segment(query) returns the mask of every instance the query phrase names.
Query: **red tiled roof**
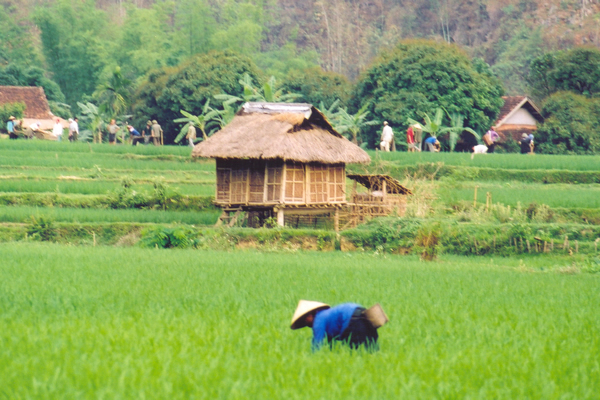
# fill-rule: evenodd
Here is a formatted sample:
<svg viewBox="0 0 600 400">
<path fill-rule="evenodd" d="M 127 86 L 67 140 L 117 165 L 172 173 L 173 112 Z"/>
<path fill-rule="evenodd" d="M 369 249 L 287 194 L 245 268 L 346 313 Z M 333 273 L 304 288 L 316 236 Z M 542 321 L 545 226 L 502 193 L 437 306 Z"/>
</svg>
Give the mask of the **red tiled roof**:
<svg viewBox="0 0 600 400">
<path fill-rule="evenodd" d="M 539 108 L 528 98 L 525 96 L 503 96 L 504 104 L 501 109 L 497 119 L 495 122 L 496 127 L 501 124 L 503 120 L 517 108 L 520 106 L 527 109 L 535 119 L 542 123 L 543 117 L 541 116 Z"/>
<path fill-rule="evenodd" d="M 8 103 L 23 102 L 26 106 L 24 113 L 24 118 L 37 119 L 52 119 L 53 115 L 50 110 L 43 88 L 38 87 L 0 86 L 0 105 Z"/>
</svg>

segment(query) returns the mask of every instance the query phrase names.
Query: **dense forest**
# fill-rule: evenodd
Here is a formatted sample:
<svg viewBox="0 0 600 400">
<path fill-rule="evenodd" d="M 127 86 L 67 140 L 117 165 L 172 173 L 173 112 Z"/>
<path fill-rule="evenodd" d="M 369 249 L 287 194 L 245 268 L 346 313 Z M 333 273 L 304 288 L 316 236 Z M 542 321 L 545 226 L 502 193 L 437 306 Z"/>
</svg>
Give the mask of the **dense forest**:
<svg viewBox="0 0 600 400">
<path fill-rule="evenodd" d="M 490 96 L 526 94 L 541 102 L 553 92 L 540 90 L 539 78 L 531 78 L 531 63 L 550 54 L 559 55 L 572 48 L 598 49 L 600 45 L 600 0 L 408 0 L 329 0 L 3 0 L 0 16 L 0 85 L 35 85 L 44 87 L 54 112 L 60 115 L 81 114 L 83 104 L 105 105 L 104 112 L 119 114 L 133 113 L 143 120 L 144 109 L 163 109 L 160 103 L 175 97 L 162 95 L 178 84 L 168 78 L 176 74 L 181 79 L 207 72 L 202 65 L 220 62 L 235 73 L 216 74 L 219 82 L 205 82 L 207 92 L 190 99 L 186 92 L 192 89 L 179 87 L 180 100 L 168 116 L 181 117 L 180 108 L 198 114 L 210 96 L 220 92 L 240 96 L 246 87 L 238 82 L 244 73 L 259 90 L 269 80 L 280 88 L 303 95 L 304 100 L 329 107 L 336 99 L 353 114 L 368 109 L 372 117 L 386 117 L 385 109 L 356 97 L 374 95 L 378 91 L 365 92 L 364 80 L 374 76 L 373 68 L 408 39 L 422 39 L 434 46 L 443 45 L 462 53 L 473 65 L 465 67 L 475 83 L 485 75 L 485 90 Z M 485 104 L 476 120 L 465 118 L 467 123 L 480 130 L 492 121 L 499 104 Z M 449 105 L 437 97 L 426 101 L 409 100 L 405 109 L 415 103 L 430 107 Z M 588 91 L 580 94 L 592 98 L 594 94 Z M 409 46 L 403 51 L 417 51 Z M 445 58 L 444 50 L 436 54 Z M 194 70 L 194 64 L 205 71 Z"/>
</svg>

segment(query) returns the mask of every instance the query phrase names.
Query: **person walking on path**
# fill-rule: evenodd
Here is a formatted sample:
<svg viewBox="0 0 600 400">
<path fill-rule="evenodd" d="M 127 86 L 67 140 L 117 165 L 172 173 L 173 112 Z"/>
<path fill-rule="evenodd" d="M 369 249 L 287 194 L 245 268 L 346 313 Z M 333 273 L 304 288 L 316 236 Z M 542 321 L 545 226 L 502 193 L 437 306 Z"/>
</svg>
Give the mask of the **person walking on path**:
<svg viewBox="0 0 600 400">
<path fill-rule="evenodd" d="M 390 146 L 391 146 L 394 139 L 393 131 L 391 127 L 389 125 L 387 121 L 384 121 L 384 125 L 381 136 L 380 147 L 381 151 L 384 151 L 389 152 L 390 150 Z"/>
<path fill-rule="evenodd" d="M 60 119 L 57 118 L 54 125 L 53 130 L 53 135 L 56 136 L 56 137 L 59 142 L 62 140 L 63 128 L 62 123 L 61 125 Z"/>
<path fill-rule="evenodd" d="M 7 126 L 6 128 L 10 139 L 16 139 L 19 137 L 18 136 L 15 131 L 15 118 L 14 116 L 10 116 L 8 122 L 7 121 Z"/>
<path fill-rule="evenodd" d="M 111 119 L 110 123 L 107 128 L 109 133 L 109 144 L 112 145 L 116 145 L 116 135 L 120 128 L 117 126 L 116 121 L 115 119 Z"/>
<path fill-rule="evenodd" d="M 162 145 L 163 143 L 163 131 L 161 127 L 158 123 L 157 120 L 153 120 L 152 123 L 151 132 L 154 145 Z"/>
<path fill-rule="evenodd" d="M 187 138 L 189 142 L 189 146 L 193 148 L 194 146 L 194 142 L 196 139 L 196 129 L 194 125 L 190 123 L 190 125 L 189 125 L 186 137 Z"/>
<path fill-rule="evenodd" d="M 313 351 L 320 349 L 326 338 L 331 348 L 334 341 L 345 343 L 353 349 L 363 346 L 369 350 L 377 350 L 378 333 L 377 328 L 387 322 L 387 318 L 379 306 L 372 307 L 374 309 L 378 307 L 385 319 L 374 322 L 364 307 L 354 303 L 346 303 L 331 308 L 328 304 L 312 301 L 300 300 L 293 316 L 291 326 L 292 330 L 308 327 L 312 328 L 313 332 L 312 347 Z"/>
</svg>

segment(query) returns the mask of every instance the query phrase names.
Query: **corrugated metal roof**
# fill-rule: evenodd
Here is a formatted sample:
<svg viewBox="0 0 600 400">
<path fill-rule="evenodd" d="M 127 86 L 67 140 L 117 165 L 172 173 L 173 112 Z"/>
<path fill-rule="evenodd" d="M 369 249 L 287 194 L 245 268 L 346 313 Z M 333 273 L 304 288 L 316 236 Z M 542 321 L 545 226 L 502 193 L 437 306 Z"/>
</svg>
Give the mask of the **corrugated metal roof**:
<svg viewBox="0 0 600 400">
<path fill-rule="evenodd" d="M 277 103 L 255 102 L 247 102 L 242 107 L 243 113 L 258 113 L 273 114 L 286 113 L 303 114 L 307 120 L 311 116 L 312 105 L 305 103 Z"/>
</svg>

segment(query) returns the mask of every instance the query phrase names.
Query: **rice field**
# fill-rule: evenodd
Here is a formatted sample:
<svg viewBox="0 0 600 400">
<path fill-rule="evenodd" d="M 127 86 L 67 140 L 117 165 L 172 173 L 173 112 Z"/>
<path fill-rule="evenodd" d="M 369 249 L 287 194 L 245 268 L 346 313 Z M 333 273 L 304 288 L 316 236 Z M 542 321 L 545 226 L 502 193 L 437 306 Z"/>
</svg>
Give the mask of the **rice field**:
<svg viewBox="0 0 600 400">
<path fill-rule="evenodd" d="M 0 386 L 4 398 L 66 398 L 229 399 L 270 398 L 274 399 L 355 398 L 384 399 L 408 398 L 533 399 L 596 399 L 600 390 L 600 313 L 600 277 L 596 274 L 561 275 L 558 270 L 572 262 L 566 259 L 495 259 L 446 257 L 435 263 L 424 263 L 415 258 L 341 253 L 280 253 L 148 250 L 133 248 L 77 247 L 52 244 L 0 244 Z M 291 331 L 289 325 L 296 303 L 301 298 L 336 304 L 350 301 L 369 306 L 379 301 L 391 319 L 380 331 L 380 351 L 374 354 L 340 348 L 310 352 L 310 329 Z"/>
<path fill-rule="evenodd" d="M 452 184 L 441 184 L 436 193 L 445 203 L 454 204 L 461 202 L 473 202 L 475 198 L 475 186 L 477 186 L 477 201 L 481 204 L 486 202 L 486 193 L 490 193 L 492 197 L 492 202 L 506 205 L 515 206 L 519 203 L 526 208 L 530 203 L 544 204 L 550 207 L 571 208 L 600 208 L 600 185 L 570 185 L 558 184 L 552 185 L 530 184 L 523 184 L 516 182 L 495 183 L 477 182 L 465 182 Z"/>
<path fill-rule="evenodd" d="M 121 182 L 117 180 L 71 179 L 58 179 L 28 180 L 14 178 L 10 179 L 0 179 L 0 192 L 11 193 L 52 193 L 75 194 L 83 194 L 88 195 L 112 193 L 121 187 Z M 214 182 L 198 181 L 194 183 L 180 182 L 174 182 L 173 188 L 178 192 L 185 195 L 208 196 L 214 195 L 215 187 Z M 153 184 L 148 183 L 144 184 L 135 184 L 131 186 L 132 190 L 139 192 L 152 192 L 154 189 Z M 157 181 L 165 181 L 157 179 Z"/>
<path fill-rule="evenodd" d="M 447 165 L 493 168 L 506 169 L 541 170 L 599 171 L 600 171 L 600 156 L 543 155 L 539 154 L 532 155 L 510 154 L 489 154 L 477 155 L 472 159 L 470 153 L 437 153 L 423 152 L 419 153 L 397 152 L 381 152 L 369 151 L 371 158 L 375 160 L 391 161 L 399 165 L 413 165 L 420 163 L 442 162 Z"/>
<path fill-rule="evenodd" d="M 94 209 L 14 206 L 0 206 L 0 222 L 21 223 L 29 223 L 33 217 L 37 219 L 41 217 L 57 222 L 86 223 L 98 222 L 102 223 L 113 222 L 129 222 L 166 224 L 179 223 L 194 225 L 214 225 L 222 211 L 213 209 L 202 211 L 175 211 L 128 209 Z"/>
</svg>

